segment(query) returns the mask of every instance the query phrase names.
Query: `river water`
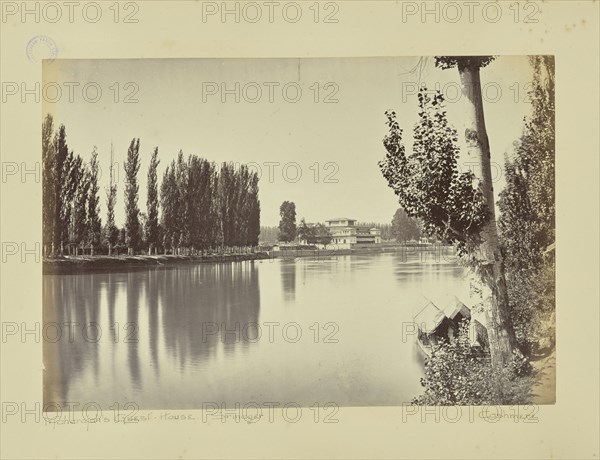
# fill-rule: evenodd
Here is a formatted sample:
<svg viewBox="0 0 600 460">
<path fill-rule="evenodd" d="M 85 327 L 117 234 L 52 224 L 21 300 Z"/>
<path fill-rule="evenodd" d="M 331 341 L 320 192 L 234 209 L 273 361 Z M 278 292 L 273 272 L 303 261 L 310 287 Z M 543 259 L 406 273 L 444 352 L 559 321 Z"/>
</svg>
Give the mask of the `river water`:
<svg viewBox="0 0 600 460">
<path fill-rule="evenodd" d="M 195 264 L 121 272 L 43 276 L 44 318 L 44 403 L 94 403 L 104 407 L 132 402 L 142 409 L 193 409 L 208 404 L 291 403 L 303 406 L 332 403 L 342 406 L 401 405 L 420 393 L 423 364 L 420 350 L 416 347 L 412 317 L 428 298 L 455 293 L 465 287 L 464 270 L 448 258 L 413 252 L 344 256 L 329 259 L 297 258 L 221 264 Z"/>
</svg>

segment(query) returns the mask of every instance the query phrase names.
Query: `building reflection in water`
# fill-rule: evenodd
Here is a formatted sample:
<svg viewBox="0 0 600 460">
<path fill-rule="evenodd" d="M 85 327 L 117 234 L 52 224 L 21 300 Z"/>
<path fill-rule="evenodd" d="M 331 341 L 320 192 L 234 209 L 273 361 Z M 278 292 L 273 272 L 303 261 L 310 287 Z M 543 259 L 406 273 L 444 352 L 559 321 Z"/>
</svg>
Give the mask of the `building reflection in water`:
<svg viewBox="0 0 600 460">
<path fill-rule="evenodd" d="M 281 272 L 281 277 L 283 297 L 286 302 L 295 302 L 296 286 L 296 270 L 297 262 L 294 260 L 288 260 L 282 259 L 280 264 Z"/>
</svg>

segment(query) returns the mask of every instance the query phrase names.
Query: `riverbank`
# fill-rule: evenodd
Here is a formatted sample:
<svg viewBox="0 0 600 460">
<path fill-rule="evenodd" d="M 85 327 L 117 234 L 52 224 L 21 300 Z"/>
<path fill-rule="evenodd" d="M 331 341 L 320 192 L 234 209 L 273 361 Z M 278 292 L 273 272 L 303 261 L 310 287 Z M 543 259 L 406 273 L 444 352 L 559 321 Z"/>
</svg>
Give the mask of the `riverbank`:
<svg viewBox="0 0 600 460">
<path fill-rule="evenodd" d="M 445 246 L 411 247 L 400 245 L 375 245 L 371 246 L 348 249 L 333 248 L 329 249 L 309 249 L 283 248 L 279 250 L 261 251 L 250 253 L 232 253 L 201 255 L 138 255 L 134 256 L 122 255 L 111 256 L 105 255 L 96 255 L 68 256 L 44 259 L 42 263 L 43 274 L 73 274 L 97 271 L 119 271 L 149 267 L 160 267 L 194 263 L 222 263 L 274 259 L 292 260 L 298 258 L 311 258 L 318 261 L 331 260 L 339 256 L 390 253 L 401 253 L 407 256 L 418 254 L 429 254 L 435 259 L 441 260 L 454 258 L 453 251 Z"/>
<path fill-rule="evenodd" d="M 262 251 L 251 253 L 232 253 L 201 255 L 137 255 L 133 256 L 123 255 L 67 256 L 43 260 L 42 265 L 43 274 L 73 274 L 100 271 L 124 271 L 132 269 L 159 267 L 169 267 L 184 264 L 211 263 L 224 263 L 274 259 L 278 258 L 285 259 L 293 259 L 301 257 L 312 257 L 318 260 L 330 259 L 338 255 L 352 254 L 354 250 L 301 250 L 285 251 Z M 366 251 L 358 251 L 362 254 Z"/>
<path fill-rule="evenodd" d="M 43 274 L 73 274 L 97 271 L 119 271 L 149 267 L 165 267 L 183 264 L 198 263 L 215 263 L 238 262 L 249 260 L 259 260 L 272 258 L 265 252 L 243 254 L 220 254 L 197 256 L 171 255 L 143 255 L 129 256 L 125 255 L 111 256 L 104 255 L 92 256 L 67 256 L 60 258 L 44 259 L 42 263 Z"/>
<path fill-rule="evenodd" d="M 539 381 L 534 386 L 532 404 L 555 404 L 556 400 L 556 350 L 553 350 L 548 356 L 531 362 L 534 369 L 538 371 L 539 377 Z"/>
</svg>

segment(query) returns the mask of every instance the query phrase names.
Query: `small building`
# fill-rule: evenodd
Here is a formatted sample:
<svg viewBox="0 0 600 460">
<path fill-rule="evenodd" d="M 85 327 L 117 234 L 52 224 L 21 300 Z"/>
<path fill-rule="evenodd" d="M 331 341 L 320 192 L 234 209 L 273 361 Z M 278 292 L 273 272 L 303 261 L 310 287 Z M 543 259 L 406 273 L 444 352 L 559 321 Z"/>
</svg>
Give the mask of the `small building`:
<svg viewBox="0 0 600 460">
<path fill-rule="evenodd" d="M 362 244 L 377 244 L 381 243 L 381 232 L 379 228 L 357 225 L 357 220 L 348 218 L 335 218 L 326 220 L 326 224 L 331 234 L 332 238 L 331 243 L 335 245 L 339 248 L 352 248 L 353 245 Z"/>
</svg>

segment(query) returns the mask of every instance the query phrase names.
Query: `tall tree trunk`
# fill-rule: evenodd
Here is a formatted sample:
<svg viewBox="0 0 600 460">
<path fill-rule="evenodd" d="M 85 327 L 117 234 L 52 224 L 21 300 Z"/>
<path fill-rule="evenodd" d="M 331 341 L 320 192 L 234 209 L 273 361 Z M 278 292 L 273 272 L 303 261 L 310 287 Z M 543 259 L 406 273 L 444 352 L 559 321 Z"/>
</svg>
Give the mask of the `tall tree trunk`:
<svg viewBox="0 0 600 460">
<path fill-rule="evenodd" d="M 471 169 L 478 180 L 490 213 L 490 219 L 481 232 L 483 241 L 480 247 L 480 251 L 476 256 L 481 268 L 482 281 L 491 291 L 490 296 L 484 299 L 484 308 L 493 366 L 499 366 L 507 363 L 512 358 L 512 350 L 516 344 L 513 326 L 509 311 L 508 298 L 505 281 L 503 261 L 499 246 L 498 234 L 495 213 L 495 207 L 489 142 L 485 125 L 480 77 L 480 70 L 478 66 L 464 66 L 458 66 L 465 105 L 466 116 L 465 135 L 467 147 L 467 154 Z"/>
</svg>

